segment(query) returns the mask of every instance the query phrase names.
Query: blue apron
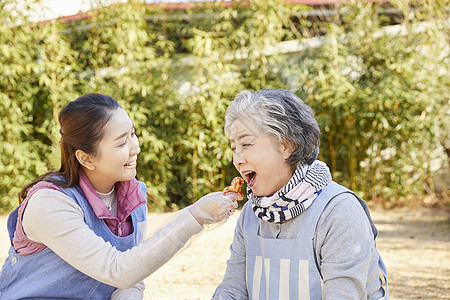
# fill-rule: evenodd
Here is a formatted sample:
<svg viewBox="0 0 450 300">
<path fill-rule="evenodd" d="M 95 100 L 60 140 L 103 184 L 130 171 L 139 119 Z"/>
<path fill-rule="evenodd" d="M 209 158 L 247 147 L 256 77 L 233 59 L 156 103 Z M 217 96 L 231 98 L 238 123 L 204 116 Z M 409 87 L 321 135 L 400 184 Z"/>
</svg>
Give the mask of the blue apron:
<svg viewBox="0 0 450 300">
<path fill-rule="evenodd" d="M 30 255 L 21 256 L 14 250 L 12 243 L 17 221 L 18 207 L 9 216 L 7 225 L 11 241 L 11 246 L 0 275 L 0 299 L 8 299 L 15 300 L 24 298 L 32 299 L 109 299 L 116 288 L 98 281 L 75 269 L 57 255 L 48 247 L 41 251 Z M 120 237 L 113 234 L 104 221 L 96 216 L 80 187 L 75 186 L 62 190 L 75 201 L 82 208 L 86 224 L 98 235 L 120 251 L 126 251 L 139 243 L 141 238 L 138 224 L 145 221 L 147 212 L 147 205 L 142 205 L 133 211 L 131 215 L 133 227 L 133 233 L 125 237 Z M 144 183 L 139 182 L 142 191 L 146 194 L 146 187 Z"/>
<path fill-rule="evenodd" d="M 348 189 L 331 181 L 322 191 L 305 212 L 300 231 L 297 237 L 293 239 L 277 239 L 263 238 L 258 235 L 260 220 L 252 210 L 251 205 L 247 205 L 244 211 L 246 215 L 244 219 L 246 256 L 246 273 L 247 289 L 250 300 L 269 299 L 293 299 L 310 300 L 322 299 L 322 278 L 315 255 L 314 240 L 317 224 L 324 209 L 333 198 L 340 194 L 349 192 L 356 196 L 363 208 L 370 222 L 375 239 L 378 233 L 370 216 L 367 205 L 362 199 Z M 380 255 L 378 264 L 386 282 L 385 299 L 389 299 L 387 289 L 387 274 L 385 266 Z"/>
</svg>

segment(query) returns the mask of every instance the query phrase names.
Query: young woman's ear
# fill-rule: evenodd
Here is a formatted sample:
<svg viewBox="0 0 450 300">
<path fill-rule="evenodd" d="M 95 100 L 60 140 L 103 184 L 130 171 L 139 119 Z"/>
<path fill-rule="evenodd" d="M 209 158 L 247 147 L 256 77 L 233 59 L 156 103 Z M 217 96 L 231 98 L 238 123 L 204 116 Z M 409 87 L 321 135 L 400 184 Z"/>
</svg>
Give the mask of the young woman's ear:
<svg viewBox="0 0 450 300">
<path fill-rule="evenodd" d="M 94 170 L 95 168 L 95 166 L 93 158 L 90 154 L 88 154 L 81 150 L 76 150 L 75 155 L 80 164 L 84 167 L 90 170 Z"/>
</svg>

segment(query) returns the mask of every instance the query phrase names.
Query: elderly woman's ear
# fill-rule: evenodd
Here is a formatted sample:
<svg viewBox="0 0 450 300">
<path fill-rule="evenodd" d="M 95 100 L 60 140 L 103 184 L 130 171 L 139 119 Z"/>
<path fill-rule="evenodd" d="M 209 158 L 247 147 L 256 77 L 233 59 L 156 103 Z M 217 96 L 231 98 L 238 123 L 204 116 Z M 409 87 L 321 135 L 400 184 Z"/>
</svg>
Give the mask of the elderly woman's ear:
<svg viewBox="0 0 450 300">
<path fill-rule="evenodd" d="M 295 149 L 293 143 L 285 140 L 280 143 L 280 148 L 279 146 L 280 152 L 281 152 L 284 159 L 287 160 L 291 155 Z"/>
</svg>

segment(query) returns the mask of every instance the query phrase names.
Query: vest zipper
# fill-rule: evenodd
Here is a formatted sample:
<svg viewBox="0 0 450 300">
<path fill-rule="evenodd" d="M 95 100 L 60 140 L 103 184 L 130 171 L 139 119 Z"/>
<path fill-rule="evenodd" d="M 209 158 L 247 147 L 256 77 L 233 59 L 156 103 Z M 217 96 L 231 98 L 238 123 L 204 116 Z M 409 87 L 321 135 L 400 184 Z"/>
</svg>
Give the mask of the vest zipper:
<svg viewBox="0 0 450 300">
<path fill-rule="evenodd" d="M 122 224 L 119 220 L 118 229 L 118 235 L 119 237 L 122 236 Z"/>
</svg>

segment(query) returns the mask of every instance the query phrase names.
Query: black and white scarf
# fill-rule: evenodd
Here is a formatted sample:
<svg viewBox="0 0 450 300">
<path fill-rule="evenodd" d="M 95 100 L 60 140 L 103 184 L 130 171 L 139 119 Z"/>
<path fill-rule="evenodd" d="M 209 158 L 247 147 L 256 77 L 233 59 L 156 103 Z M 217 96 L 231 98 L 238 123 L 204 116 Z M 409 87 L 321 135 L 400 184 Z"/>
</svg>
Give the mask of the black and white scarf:
<svg viewBox="0 0 450 300">
<path fill-rule="evenodd" d="M 251 189 L 247 188 L 248 197 L 252 202 L 252 208 L 257 217 L 269 222 L 281 223 L 295 217 L 307 209 L 325 186 L 331 181 L 331 174 L 327 165 L 323 162 L 316 160 L 311 165 L 307 165 L 297 168 L 289 182 L 273 195 L 261 197 L 254 196 Z"/>
</svg>

